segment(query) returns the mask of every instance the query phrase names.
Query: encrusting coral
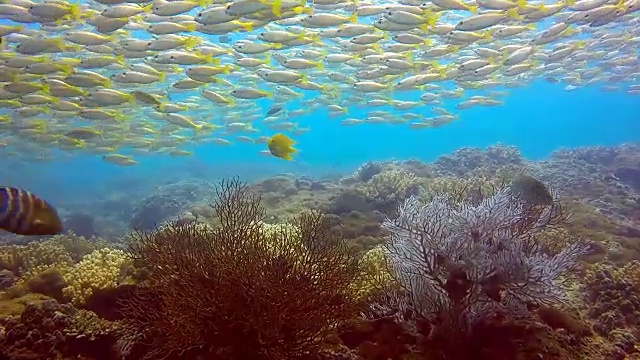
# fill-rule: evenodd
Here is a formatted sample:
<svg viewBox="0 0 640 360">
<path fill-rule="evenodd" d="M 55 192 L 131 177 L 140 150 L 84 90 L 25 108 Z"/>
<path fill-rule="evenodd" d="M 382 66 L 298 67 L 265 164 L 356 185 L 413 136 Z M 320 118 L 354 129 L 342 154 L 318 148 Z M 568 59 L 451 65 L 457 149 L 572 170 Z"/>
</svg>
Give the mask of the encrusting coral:
<svg viewBox="0 0 640 360">
<path fill-rule="evenodd" d="M 640 261 L 632 261 L 622 267 L 617 268 L 609 264 L 602 263 L 594 264 L 586 273 L 584 285 L 589 316 L 595 320 L 594 329 L 602 335 L 607 335 L 616 329 L 627 329 L 640 335 Z"/>
<path fill-rule="evenodd" d="M 1 323 L 4 330 L 0 334 L 0 358 L 20 360 L 35 359 L 41 360 L 58 359 L 103 359 L 116 358 L 117 354 L 113 346 L 119 334 L 120 326 L 117 322 L 111 322 L 98 317 L 90 311 L 75 309 L 71 304 L 60 304 L 53 300 L 44 300 L 37 303 L 28 303 L 19 315 L 2 319 Z"/>
</svg>

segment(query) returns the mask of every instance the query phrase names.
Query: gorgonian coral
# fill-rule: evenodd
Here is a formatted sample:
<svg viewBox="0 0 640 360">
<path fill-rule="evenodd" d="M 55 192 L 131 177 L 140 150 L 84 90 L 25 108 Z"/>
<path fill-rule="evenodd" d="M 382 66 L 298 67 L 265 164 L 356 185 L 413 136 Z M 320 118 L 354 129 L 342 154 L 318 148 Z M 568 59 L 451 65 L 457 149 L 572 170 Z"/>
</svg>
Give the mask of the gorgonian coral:
<svg viewBox="0 0 640 360">
<path fill-rule="evenodd" d="M 259 197 L 238 181 L 222 182 L 213 206 L 217 219 L 214 227 L 198 226 L 194 223 L 173 223 L 155 232 L 135 234 L 131 248 L 131 254 L 138 266 L 146 270 L 148 280 L 140 286 L 136 296 L 123 304 L 125 322 L 129 336 L 122 339 L 122 349 L 145 359 L 187 358 L 276 360 L 306 358 L 315 353 L 335 327 L 356 317 L 361 309 L 352 292 L 352 284 L 358 281 L 360 270 L 358 261 L 343 241 L 335 236 L 329 218 L 319 213 L 303 213 L 291 221 L 289 226 L 279 226 L 267 232 L 263 223 L 264 211 Z"/>
<path fill-rule="evenodd" d="M 415 196 L 409 199 L 400 207 L 397 219 L 387 219 L 382 226 L 391 233 L 385 244 L 391 273 L 401 287 L 401 291 L 390 297 L 392 306 L 397 307 L 400 315 L 414 323 L 421 319 L 445 321 L 448 326 L 465 329 L 477 321 L 499 313 L 514 315 L 526 314 L 530 304 L 552 305 L 562 300 L 566 292 L 559 279 L 576 265 L 578 257 L 590 249 L 586 242 L 574 241 L 560 251 L 551 254 L 536 236 L 544 230 L 562 224 L 566 219 L 555 196 L 549 205 L 531 204 L 513 192 L 513 186 L 505 186 L 478 201 L 459 200 L 465 197 L 438 196 L 423 204 Z"/>
</svg>

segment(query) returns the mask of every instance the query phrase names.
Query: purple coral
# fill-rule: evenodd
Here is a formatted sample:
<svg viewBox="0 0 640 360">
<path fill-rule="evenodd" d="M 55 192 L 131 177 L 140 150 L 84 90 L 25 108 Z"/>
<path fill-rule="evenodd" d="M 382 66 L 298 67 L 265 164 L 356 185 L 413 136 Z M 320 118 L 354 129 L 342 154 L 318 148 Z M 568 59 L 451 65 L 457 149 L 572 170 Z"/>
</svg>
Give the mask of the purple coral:
<svg viewBox="0 0 640 360">
<path fill-rule="evenodd" d="M 563 301 L 565 290 L 558 277 L 574 268 L 579 257 L 589 250 L 587 242 L 573 241 L 563 250 L 554 254 L 547 251 L 538 236 L 542 230 L 562 223 L 566 218 L 559 205 L 557 194 L 550 205 L 531 205 L 520 199 L 507 185 L 479 202 L 456 201 L 455 197 L 439 196 L 424 204 L 412 196 L 400 206 L 398 218 L 386 220 L 382 226 L 391 233 L 386 242 L 391 275 L 397 280 L 401 290 L 388 297 L 382 308 L 395 308 L 408 325 L 415 325 L 421 319 L 445 321 L 457 328 L 467 328 L 475 322 L 499 313 L 514 315 L 525 315 L 530 304 L 549 305 Z"/>
</svg>

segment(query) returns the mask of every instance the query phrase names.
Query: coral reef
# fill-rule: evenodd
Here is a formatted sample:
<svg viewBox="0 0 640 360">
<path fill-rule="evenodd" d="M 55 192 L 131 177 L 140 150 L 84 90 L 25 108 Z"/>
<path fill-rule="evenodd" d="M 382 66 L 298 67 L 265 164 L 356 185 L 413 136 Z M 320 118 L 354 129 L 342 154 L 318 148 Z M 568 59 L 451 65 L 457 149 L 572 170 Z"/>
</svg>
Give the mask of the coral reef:
<svg viewBox="0 0 640 360">
<path fill-rule="evenodd" d="M 154 193 L 143 200 L 135 209 L 131 223 L 131 227 L 138 230 L 147 230 L 155 228 L 168 219 L 179 214 L 198 201 L 209 198 L 214 194 L 209 193 L 212 185 L 208 183 L 196 182 L 180 182 L 158 187 Z"/>
<path fill-rule="evenodd" d="M 372 204 L 374 208 L 386 214 L 392 214 L 400 203 L 411 195 L 417 195 L 420 191 L 419 181 L 416 175 L 404 170 L 398 169 L 396 170 L 382 171 L 371 177 L 362 187 L 365 198 Z"/>
<path fill-rule="evenodd" d="M 54 300 L 44 300 L 39 303 L 28 303 L 17 317 L 2 318 L 2 326 L 4 330 L 0 335 L 0 355 L 4 358 L 19 360 L 40 359 L 84 358 L 99 359 L 115 359 L 118 355 L 114 347 L 119 334 L 119 324 L 98 318 L 92 313 L 85 310 L 77 310 L 70 305 L 60 305 Z"/>
<path fill-rule="evenodd" d="M 493 177 L 502 172 L 505 172 L 505 168 L 511 169 L 512 171 L 516 172 L 525 166 L 525 161 L 516 147 L 510 146 L 498 145 L 490 146 L 483 151 L 478 151 L 478 149 L 466 147 L 458 149 L 453 154 L 442 156 L 433 163 L 433 172 L 441 176 L 463 177 L 473 173 L 484 176 Z"/>
<path fill-rule="evenodd" d="M 594 329 L 601 334 L 606 336 L 615 330 L 626 330 L 640 337 L 640 261 L 633 261 L 620 268 L 616 268 L 609 264 L 601 263 L 595 264 L 587 271 L 584 283 L 584 289 L 588 306 L 588 315 L 595 320 Z"/>
<path fill-rule="evenodd" d="M 147 192 L 148 180 L 130 178 L 96 204 L 96 211 L 86 215 L 62 209 L 65 227 L 77 233 L 26 239 L 3 233 L 0 259 L 0 359 L 82 359 L 131 360 L 147 358 L 273 359 L 432 360 L 619 360 L 640 359 L 640 241 L 640 146 L 630 145 L 559 150 L 544 161 L 528 161 L 513 147 L 497 145 L 482 149 L 463 148 L 430 164 L 417 160 L 368 162 L 351 174 L 318 179 L 296 174 L 283 174 L 246 185 L 232 181 L 217 194 L 206 180 L 176 180 Z M 399 273 L 398 260 L 416 249 L 393 253 L 383 244 L 404 228 L 404 240 L 413 240 L 439 223 L 440 235 L 435 254 L 436 283 L 415 281 L 415 274 Z M 462 334 L 447 315 L 459 294 L 485 303 L 452 312 L 466 321 Z M 576 239 L 590 239 L 590 254 L 580 257 L 584 265 L 558 277 L 564 261 L 583 251 Z M 129 225 L 148 230 L 120 239 Z M 434 312 L 422 311 L 419 300 L 432 299 Z M 505 207 L 500 199 L 507 192 L 515 203 Z M 437 208 L 448 222 L 426 213 Z M 520 220 L 499 223 L 515 213 Z M 69 200 L 86 208 L 82 197 Z M 410 291 L 420 295 L 407 302 Z M 97 233 L 109 240 L 88 237 Z M 512 279 L 521 280 L 515 290 Z"/>
</svg>

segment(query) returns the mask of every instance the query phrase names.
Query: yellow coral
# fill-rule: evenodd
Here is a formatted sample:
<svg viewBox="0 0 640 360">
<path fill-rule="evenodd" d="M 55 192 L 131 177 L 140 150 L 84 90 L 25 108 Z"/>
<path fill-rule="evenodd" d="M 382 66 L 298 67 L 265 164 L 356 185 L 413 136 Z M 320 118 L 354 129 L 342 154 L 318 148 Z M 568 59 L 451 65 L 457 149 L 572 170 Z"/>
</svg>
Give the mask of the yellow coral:
<svg viewBox="0 0 640 360">
<path fill-rule="evenodd" d="M 7 245 L 0 247 L 0 269 L 4 269 L 12 271 L 19 278 L 18 282 L 21 283 L 26 281 L 30 278 L 50 268 L 55 268 L 59 270 L 63 273 L 83 256 L 88 253 L 96 249 L 104 247 L 106 243 L 98 239 L 89 239 L 71 234 L 61 234 L 52 237 L 46 241 L 38 242 L 34 242 L 24 245 Z"/>
<path fill-rule="evenodd" d="M 297 226 L 289 223 L 283 223 L 271 224 L 260 222 L 264 232 L 266 241 L 262 244 L 271 255 L 275 257 L 284 253 L 285 251 L 290 254 L 293 254 L 301 259 L 307 251 L 307 249 L 301 241 L 300 230 Z M 270 240 L 272 239 L 279 239 L 276 241 Z"/>
<path fill-rule="evenodd" d="M 102 248 L 84 256 L 82 260 L 67 271 L 64 278 L 67 285 L 63 290 L 63 294 L 71 299 L 75 305 L 82 305 L 92 295 L 95 290 L 100 289 L 113 288 L 119 285 L 126 275 L 125 270 L 130 263 L 129 257 L 121 250 L 110 248 Z"/>
<path fill-rule="evenodd" d="M 391 170 L 384 171 L 375 175 L 364 185 L 363 190 L 367 198 L 377 203 L 384 204 L 394 204 L 402 201 L 414 193 L 417 193 L 419 189 L 419 182 L 417 176 L 412 173 L 402 170 Z"/>
<path fill-rule="evenodd" d="M 360 260 L 360 266 L 364 276 L 356 283 L 352 285 L 353 292 L 358 299 L 365 299 L 377 291 L 387 288 L 393 283 L 393 279 L 387 269 L 387 260 L 383 246 L 378 246 L 366 252 Z"/>
</svg>

